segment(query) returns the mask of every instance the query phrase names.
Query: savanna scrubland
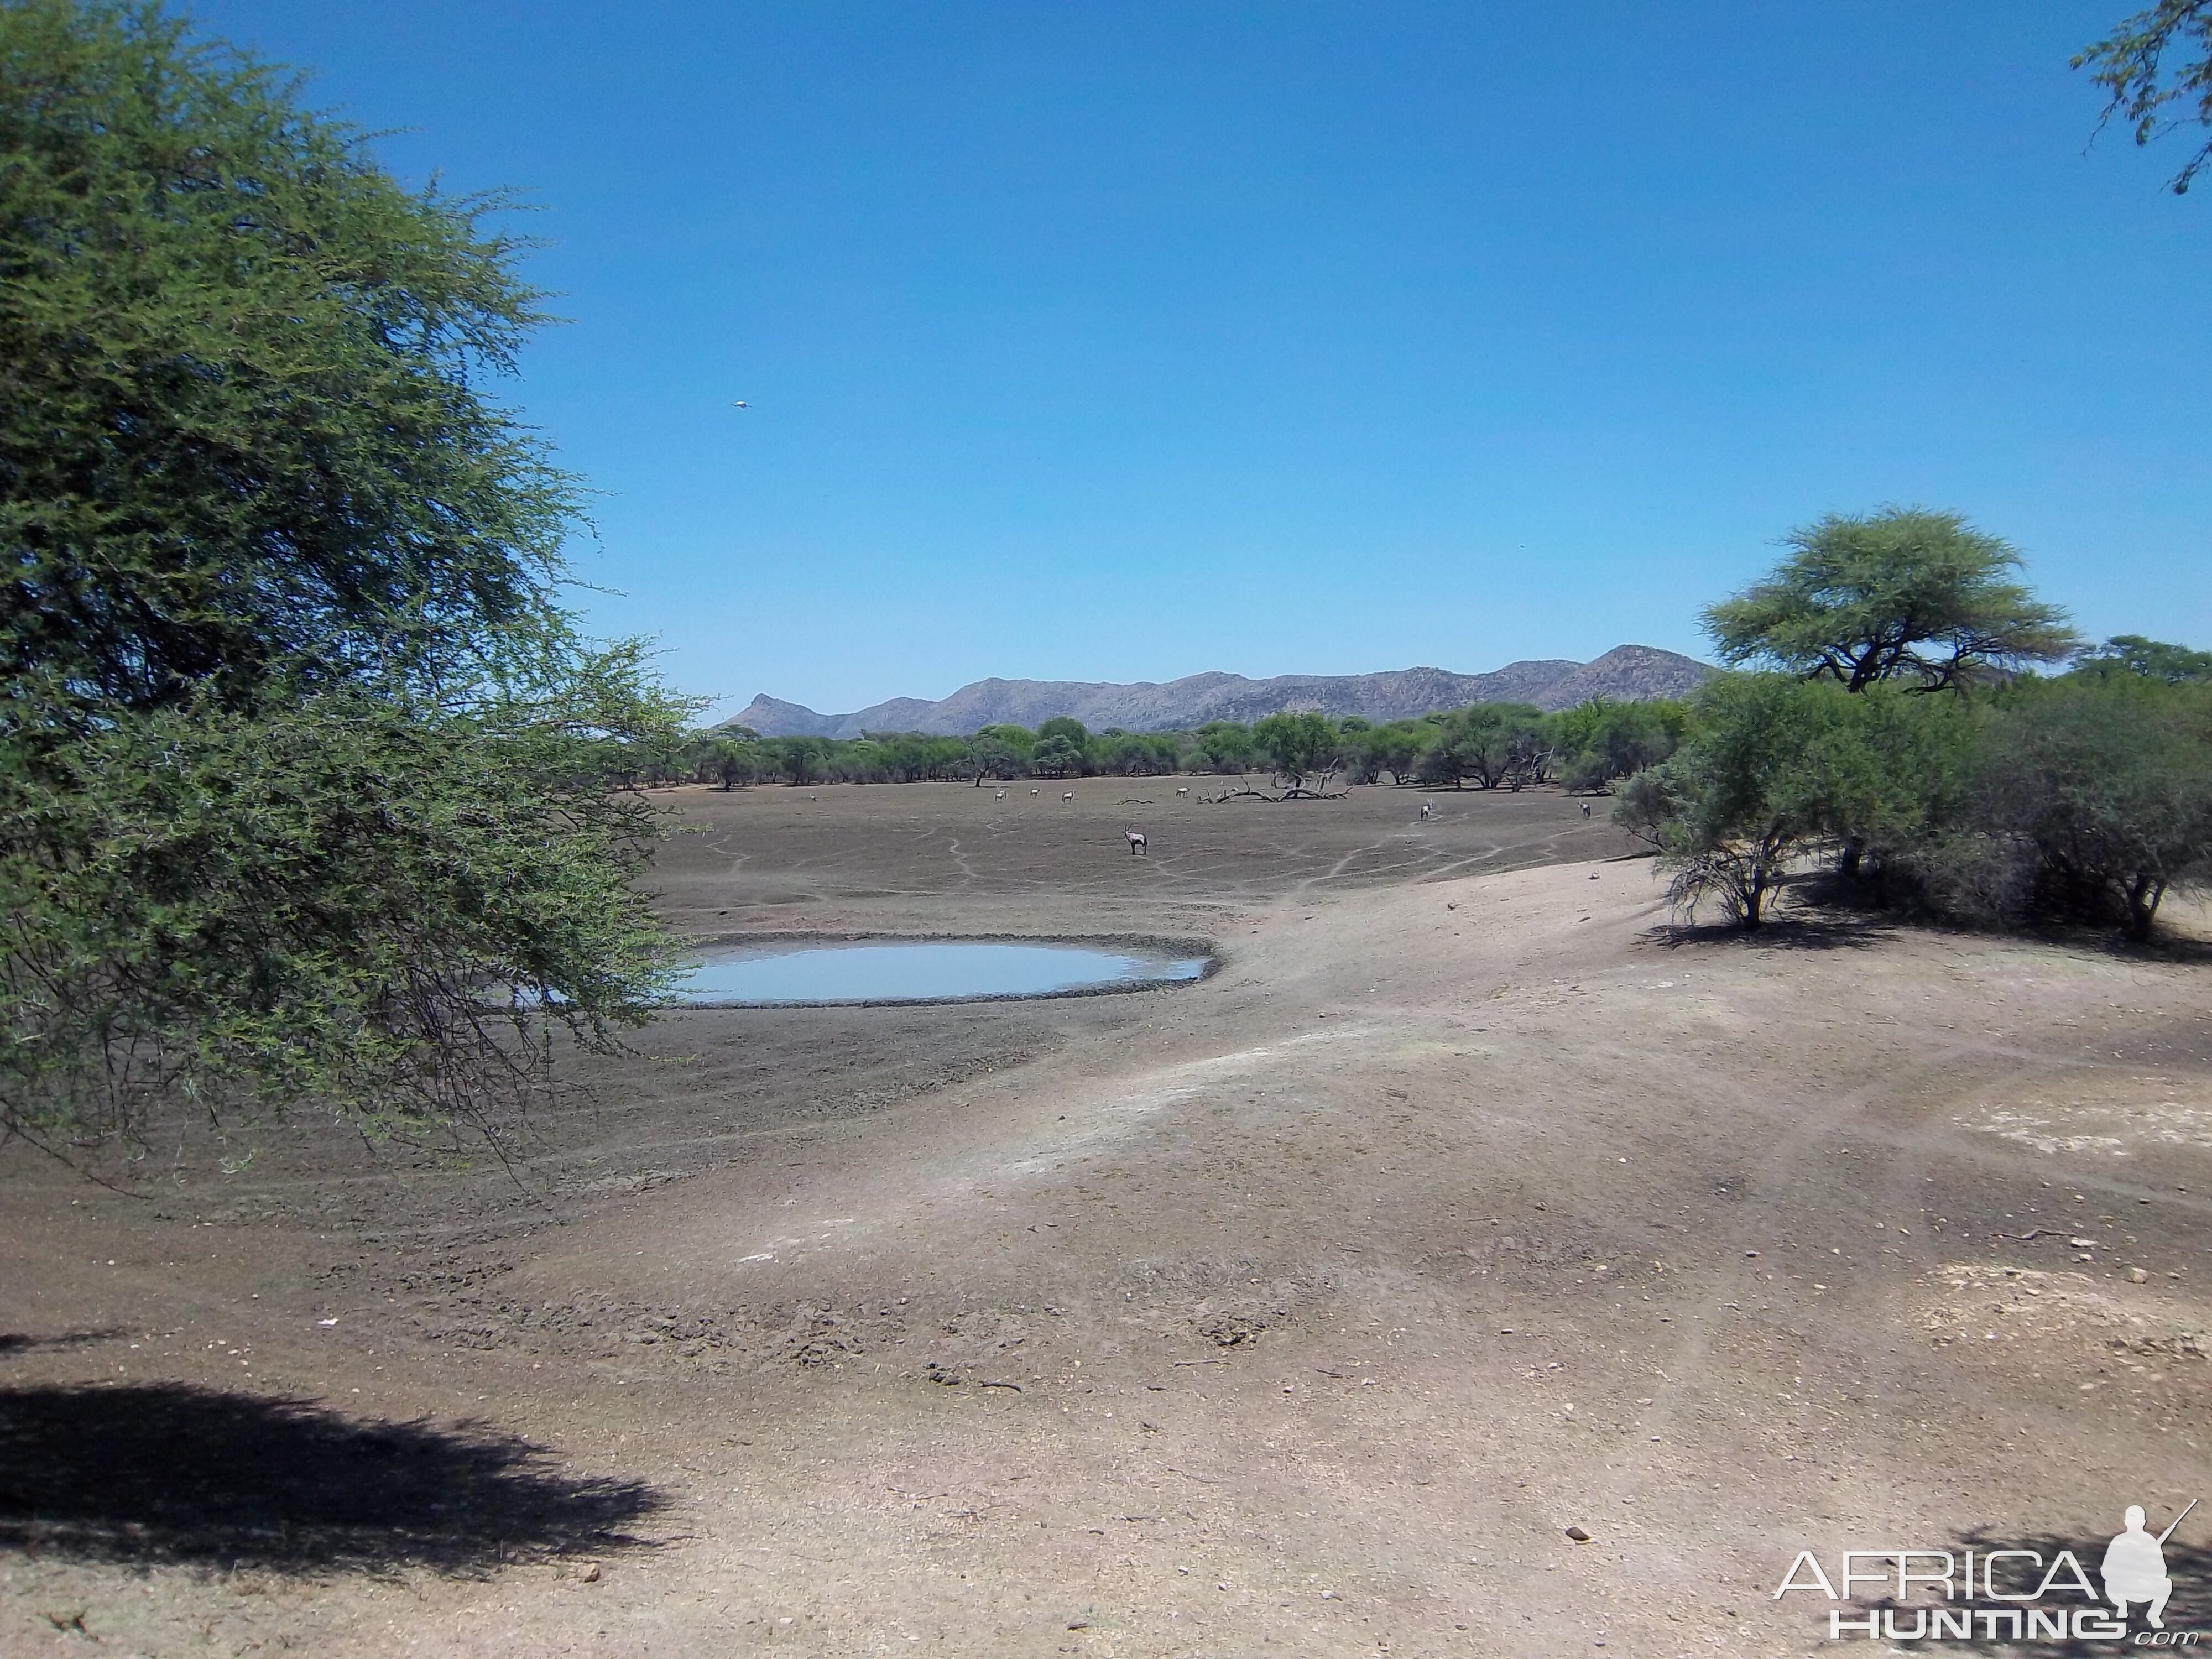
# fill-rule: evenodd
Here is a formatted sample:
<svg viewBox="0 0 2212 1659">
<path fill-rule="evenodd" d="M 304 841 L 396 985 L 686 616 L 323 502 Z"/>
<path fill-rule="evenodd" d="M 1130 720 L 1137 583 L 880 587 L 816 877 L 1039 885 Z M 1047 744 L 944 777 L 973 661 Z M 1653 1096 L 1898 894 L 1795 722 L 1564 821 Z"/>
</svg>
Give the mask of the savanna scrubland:
<svg viewBox="0 0 2212 1659">
<path fill-rule="evenodd" d="M 1826 1634 L 1820 1610 L 1769 1598 L 1795 1550 L 1976 1535 L 2100 1540 L 2118 1500 L 2164 1504 L 2202 1486 L 2208 1043 L 2203 968 L 2183 930 L 2160 949 L 1911 928 L 1859 912 L 1814 912 L 1753 933 L 1676 931 L 1650 860 L 1555 790 L 1449 797 L 1433 822 L 1389 787 L 1338 801 L 1134 806 L 1096 781 L 1069 806 L 954 785 L 680 793 L 696 833 L 668 843 L 653 877 L 668 915 L 689 931 L 1202 932 L 1221 942 L 1222 972 L 1170 993 L 990 1006 L 678 1013 L 540 1118 L 516 1172 L 352 1141 L 318 1119 L 218 1141 L 185 1128 L 113 1193 L 10 1144 L 3 1198 L 8 1642 L 36 1651 L 70 1616 L 120 1652 L 1795 1652 Z M 1149 860 L 1118 844 L 1130 819 L 1152 826 Z M 2187 1577 L 2168 1620 L 2201 1616 Z"/>
<path fill-rule="evenodd" d="M 283 77 L 149 9 L 29 0 L 0 9 L 0 478 L 6 479 L 0 775 L 0 1647 L 154 1653 L 666 1653 L 1784 1652 L 1820 1645 L 1827 1604 L 1771 1595 L 1801 1550 L 2098 1547 L 2129 1502 L 2168 1515 L 2203 1487 L 2209 1042 L 2201 880 L 2212 837 L 2206 657 L 2135 635 L 2091 647 L 2018 580 L 2020 556 L 1954 512 L 1905 507 L 1814 520 L 1769 579 L 1705 612 L 1728 673 L 1681 707 L 1477 708 L 1365 729 L 1304 712 L 1161 740 L 1209 780 L 1185 794 L 1127 733 L 988 732 L 903 764 L 896 733 L 840 752 L 870 783 L 693 721 L 640 643 L 590 641 L 562 602 L 580 487 L 486 390 L 542 318 L 492 201 L 405 191 Z M 999 1005 L 675 1011 L 664 1004 L 689 937 L 859 933 L 1208 937 L 1221 970 L 1177 990 Z M 2185 1531 L 2168 1545 L 2174 1625 L 2204 1619 L 2209 1553 Z"/>
</svg>

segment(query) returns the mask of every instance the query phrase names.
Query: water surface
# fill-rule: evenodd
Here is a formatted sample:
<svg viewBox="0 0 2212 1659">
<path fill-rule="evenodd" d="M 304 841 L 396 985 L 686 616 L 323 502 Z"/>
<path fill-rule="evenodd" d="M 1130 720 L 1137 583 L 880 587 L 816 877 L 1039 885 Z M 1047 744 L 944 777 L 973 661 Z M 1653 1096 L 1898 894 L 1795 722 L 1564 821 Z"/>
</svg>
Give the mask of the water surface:
<svg viewBox="0 0 2212 1659">
<path fill-rule="evenodd" d="M 684 977 L 675 994 L 686 1004 L 763 1005 L 944 1000 L 979 997 L 1045 996 L 1111 987 L 1197 980 L 1204 975 L 1206 959 L 1139 949 L 1046 942 L 958 941 L 867 941 L 810 943 L 784 941 L 715 949 Z"/>
</svg>

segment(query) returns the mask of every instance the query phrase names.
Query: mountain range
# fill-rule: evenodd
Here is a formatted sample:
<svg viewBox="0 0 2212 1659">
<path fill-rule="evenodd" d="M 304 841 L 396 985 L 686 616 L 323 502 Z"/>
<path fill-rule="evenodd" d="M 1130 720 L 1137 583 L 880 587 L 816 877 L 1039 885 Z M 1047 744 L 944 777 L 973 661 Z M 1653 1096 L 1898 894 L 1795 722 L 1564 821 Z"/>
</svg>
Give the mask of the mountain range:
<svg viewBox="0 0 2212 1659">
<path fill-rule="evenodd" d="M 1521 702 L 1547 710 L 1568 708 L 1595 696 L 1626 702 L 1685 696 L 1714 671 L 1691 658 L 1650 647 L 1624 644 L 1585 664 L 1568 659 L 1521 660 L 1486 674 L 1467 675 L 1427 667 L 1349 676 L 1280 676 L 1258 680 L 1224 672 L 1205 672 L 1164 683 L 1119 684 L 993 679 L 973 682 L 939 702 L 899 697 L 850 714 L 828 714 L 761 694 L 725 725 L 749 728 L 765 737 L 812 736 L 851 738 L 871 731 L 965 736 L 994 723 L 1034 728 L 1045 719 L 1071 715 L 1091 728 L 1139 731 L 1189 729 L 1217 720 L 1247 723 L 1276 712 L 1316 710 L 1337 717 L 1356 714 L 1379 722 L 1485 702 Z"/>
</svg>

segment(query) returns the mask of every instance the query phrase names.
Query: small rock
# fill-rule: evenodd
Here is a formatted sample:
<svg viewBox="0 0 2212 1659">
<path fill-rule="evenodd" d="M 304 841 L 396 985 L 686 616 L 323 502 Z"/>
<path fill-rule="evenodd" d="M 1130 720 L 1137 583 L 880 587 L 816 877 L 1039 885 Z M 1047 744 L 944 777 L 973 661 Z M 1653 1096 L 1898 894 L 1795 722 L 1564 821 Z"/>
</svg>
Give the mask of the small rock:
<svg viewBox="0 0 2212 1659">
<path fill-rule="evenodd" d="M 1571 1540 L 1578 1543 L 1593 1541 L 1592 1534 L 1578 1525 L 1571 1525 L 1565 1528 L 1565 1535 Z"/>
<path fill-rule="evenodd" d="M 597 1563 L 592 1563 L 585 1565 L 579 1572 L 577 1576 L 580 1582 L 588 1583 L 599 1582 L 601 1576 L 601 1568 Z"/>
<path fill-rule="evenodd" d="M 1756 1259 L 1759 1254 L 1758 1250 L 1747 1250 L 1744 1254 L 1747 1259 Z"/>
<path fill-rule="evenodd" d="M 2149 1275 L 2147 1271 L 2140 1267 L 2131 1267 L 2127 1270 L 2127 1278 L 2130 1283 L 2140 1284 L 2148 1282 Z"/>
</svg>

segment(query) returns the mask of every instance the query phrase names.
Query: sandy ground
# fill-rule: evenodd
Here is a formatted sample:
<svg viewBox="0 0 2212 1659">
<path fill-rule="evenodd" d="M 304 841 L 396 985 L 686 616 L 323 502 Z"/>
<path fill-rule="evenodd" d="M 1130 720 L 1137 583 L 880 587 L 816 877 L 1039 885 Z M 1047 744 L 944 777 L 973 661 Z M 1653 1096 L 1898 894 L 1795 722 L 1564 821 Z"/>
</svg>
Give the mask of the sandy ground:
<svg viewBox="0 0 2212 1659">
<path fill-rule="evenodd" d="M 113 1193 L 0 1151 L 0 1652 L 128 1654 L 1784 1654 L 1826 1648 L 1826 1602 L 1771 1594 L 1799 1550 L 2073 1546 L 2092 1566 L 2129 1502 L 2162 1524 L 2208 1478 L 2206 1246 L 2212 1239 L 2212 1004 L 2203 956 L 1826 922 L 1751 939 L 1672 934 L 1651 870 L 1562 795 L 1445 796 L 1428 824 L 1411 793 L 1363 789 L 1346 803 L 1193 805 L 1164 782 L 1086 781 L 1075 804 L 943 787 L 681 793 L 697 825 L 663 860 L 664 903 L 690 930 L 1205 933 L 1225 965 L 1200 986 L 1123 997 L 928 1009 L 707 1012 L 670 1019 L 545 1124 L 522 1184 L 447 1158 L 368 1150 L 313 1122 L 219 1139 L 190 1130 Z M 2212 1629 L 2212 1519 L 2168 1545 L 2172 1628 Z M 1150 860 L 1123 856 L 1124 824 L 1152 836 Z"/>
</svg>

